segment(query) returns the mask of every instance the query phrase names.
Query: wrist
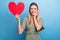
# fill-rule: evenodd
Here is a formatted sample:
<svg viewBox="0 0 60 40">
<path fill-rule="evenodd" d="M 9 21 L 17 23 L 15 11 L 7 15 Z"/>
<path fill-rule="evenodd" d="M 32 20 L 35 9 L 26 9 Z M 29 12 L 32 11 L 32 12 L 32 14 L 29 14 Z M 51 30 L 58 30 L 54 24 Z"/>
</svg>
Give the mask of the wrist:
<svg viewBox="0 0 60 40">
<path fill-rule="evenodd" d="M 20 19 L 16 20 L 19 22 L 20 22 Z"/>
</svg>

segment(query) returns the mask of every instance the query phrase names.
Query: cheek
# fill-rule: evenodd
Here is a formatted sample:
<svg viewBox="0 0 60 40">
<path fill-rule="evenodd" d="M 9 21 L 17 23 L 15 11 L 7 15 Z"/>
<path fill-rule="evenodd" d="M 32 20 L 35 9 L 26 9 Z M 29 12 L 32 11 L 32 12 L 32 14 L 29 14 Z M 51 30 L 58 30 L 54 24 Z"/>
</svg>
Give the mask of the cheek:
<svg viewBox="0 0 60 40">
<path fill-rule="evenodd" d="M 35 9 L 35 13 L 38 13 L 37 9 L 36 11 Z"/>
<path fill-rule="evenodd" d="M 35 11 L 32 10 L 29 12 L 33 13 Z"/>
<path fill-rule="evenodd" d="M 36 13 L 37 13 L 37 11 L 33 11 Z"/>
<path fill-rule="evenodd" d="M 38 15 L 38 11 L 35 11 L 35 15 Z"/>
</svg>

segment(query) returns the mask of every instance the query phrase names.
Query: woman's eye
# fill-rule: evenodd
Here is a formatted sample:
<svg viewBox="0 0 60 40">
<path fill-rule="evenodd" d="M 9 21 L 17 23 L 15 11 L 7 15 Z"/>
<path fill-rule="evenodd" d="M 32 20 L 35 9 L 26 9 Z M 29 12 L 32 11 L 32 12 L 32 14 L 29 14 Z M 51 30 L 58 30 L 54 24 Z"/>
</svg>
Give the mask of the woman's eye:
<svg viewBox="0 0 60 40">
<path fill-rule="evenodd" d="M 30 9 L 33 10 L 33 8 Z"/>
<path fill-rule="evenodd" d="M 36 10 L 36 8 L 33 9 Z"/>
</svg>

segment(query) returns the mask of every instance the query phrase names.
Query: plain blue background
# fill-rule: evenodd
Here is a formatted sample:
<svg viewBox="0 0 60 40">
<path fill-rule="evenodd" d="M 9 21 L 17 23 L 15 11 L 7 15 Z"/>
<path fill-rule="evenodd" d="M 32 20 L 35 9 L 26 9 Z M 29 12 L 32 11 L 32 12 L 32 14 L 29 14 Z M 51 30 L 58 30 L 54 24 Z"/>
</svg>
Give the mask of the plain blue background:
<svg viewBox="0 0 60 40">
<path fill-rule="evenodd" d="M 14 15 L 12 15 L 8 8 L 8 3 L 12 1 L 16 3 L 21 2 L 23 2 L 25 4 L 25 8 L 23 12 L 20 16 L 21 20 L 21 24 L 23 19 L 23 18 L 27 16 L 28 16 L 28 11 L 30 3 L 35 2 L 38 4 L 39 8 L 40 15 L 43 19 L 43 23 L 44 23 L 45 30 L 39 32 L 39 34 L 42 40 L 60 40 L 60 0 L 0 0 L 0 40 L 25 40 L 25 34 L 26 36 L 25 30 L 22 35 L 18 35 L 17 22 L 17 20 L 16 20 Z"/>
</svg>

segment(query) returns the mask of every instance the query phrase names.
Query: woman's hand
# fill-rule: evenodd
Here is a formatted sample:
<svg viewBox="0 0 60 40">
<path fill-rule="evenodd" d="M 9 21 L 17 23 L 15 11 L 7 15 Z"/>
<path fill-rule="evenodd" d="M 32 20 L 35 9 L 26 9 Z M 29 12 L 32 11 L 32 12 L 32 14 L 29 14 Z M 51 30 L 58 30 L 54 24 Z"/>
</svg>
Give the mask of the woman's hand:
<svg viewBox="0 0 60 40">
<path fill-rule="evenodd" d="M 20 20 L 19 15 L 16 14 L 15 16 L 18 21 Z"/>
</svg>

